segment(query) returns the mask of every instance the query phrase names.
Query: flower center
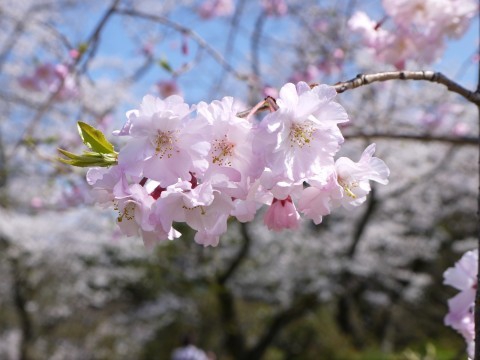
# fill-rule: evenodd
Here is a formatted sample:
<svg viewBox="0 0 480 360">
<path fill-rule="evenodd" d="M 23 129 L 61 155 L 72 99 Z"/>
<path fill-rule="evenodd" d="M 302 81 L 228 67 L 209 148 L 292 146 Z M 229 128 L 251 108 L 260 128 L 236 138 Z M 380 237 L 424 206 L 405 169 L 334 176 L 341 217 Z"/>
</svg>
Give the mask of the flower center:
<svg viewBox="0 0 480 360">
<path fill-rule="evenodd" d="M 135 208 L 135 203 L 131 202 L 128 202 L 123 209 L 123 210 L 120 211 L 118 203 L 114 203 L 114 209 L 118 211 L 119 216 L 118 214 L 117 221 L 122 223 L 123 219 L 129 220 L 133 220 L 135 217 L 135 212 L 134 214 Z"/>
<path fill-rule="evenodd" d="M 200 215 L 204 215 L 206 214 L 206 210 L 205 209 L 202 205 L 198 205 L 193 207 L 187 207 L 186 205 L 182 205 L 182 208 L 186 210 L 192 211 L 196 209 L 200 209 Z"/>
<path fill-rule="evenodd" d="M 353 192 L 352 189 L 358 187 L 358 182 L 354 181 L 349 182 L 339 177 L 338 180 L 339 185 L 343 188 L 346 195 L 354 199 L 358 198 L 357 197 Z"/>
<path fill-rule="evenodd" d="M 168 158 L 172 157 L 175 150 L 175 143 L 177 142 L 176 133 L 179 131 L 172 130 L 167 131 L 158 131 L 157 135 L 154 140 L 155 150 L 155 154 L 159 156 L 161 159 L 166 156 Z M 180 152 L 177 149 L 176 152 Z"/>
<path fill-rule="evenodd" d="M 223 139 L 215 139 L 213 142 L 211 155 L 213 164 L 216 164 L 220 166 L 232 166 L 231 158 L 234 154 L 235 144 L 231 143 L 228 138 L 225 134 Z"/>
<path fill-rule="evenodd" d="M 310 145 L 311 141 L 313 140 L 313 136 L 316 130 L 312 123 L 308 122 L 305 122 L 301 124 L 293 124 L 290 130 L 289 138 L 291 143 L 291 148 L 295 145 L 302 148 L 306 145 Z"/>
</svg>

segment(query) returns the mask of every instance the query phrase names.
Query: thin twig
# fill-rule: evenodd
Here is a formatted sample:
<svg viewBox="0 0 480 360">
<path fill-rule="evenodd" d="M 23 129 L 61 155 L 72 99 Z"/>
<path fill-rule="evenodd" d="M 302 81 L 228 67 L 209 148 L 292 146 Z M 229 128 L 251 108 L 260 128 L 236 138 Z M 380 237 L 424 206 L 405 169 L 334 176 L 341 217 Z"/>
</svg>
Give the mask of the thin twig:
<svg viewBox="0 0 480 360">
<path fill-rule="evenodd" d="M 191 29 L 162 16 L 145 13 L 139 11 L 127 9 L 117 9 L 115 13 L 122 15 L 140 18 L 156 22 L 171 28 L 189 37 L 197 43 L 202 48 L 216 61 L 226 70 L 231 73 L 240 80 L 246 81 L 250 80 L 248 76 L 239 72 L 230 65 L 218 51 L 213 48 L 199 35 Z"/>
<path fill-rule="evenodd" d="M 369 74 L 360 74 L 352 79 L 332 85 L 339 94 L 359 87 L 368 85 L 376 82 L 380 82 L 392 80 L 403 80 L 426 81 L 442 84 L 446 86 L 449 91 L 459 94 L 469 101 L 480 107 L 480 92 L 474 92 L 467 89 L 439 72 L 429 71 L 394 71 L 390 72 L 385 72 Z M 237 117 L 245 117 L 250 113 L 251 109 L 250 109 L 237 113 Z M 269 109 L 267 105 L 256 110 L 256 112 L 265 111 Z M 310 84 L 312 88 L 319 84 Z"/>
<path fill-rule="evenodd" d="M 461 137 L 439 136 L 432 135 L 396 134 L 376 132 L 374 133 L 358 133 L 343 135 L 347 139 L 353 139 L 357 138 L 368 139 L 377 139 L 400 140 L 408 140 L 426 142 L 435 142 L 452 144 L 457 145 L 477 145 L 478 141 L 477 137 Z"/>
<path fill-rule="evenodd" d="M 447 77 L 440 72 L 428 71 L 393 71 L 391 72 L 385 72 L 370 74 L 359 74 L 354 78 L 344 82 L 340 82 L 334 85 L 337 93 L 340 93 L 376 82 L 380 82 L 392 80 L 404 80 L 427 81 L 442 84 L 446 86 L 448 90 L 456 93 L 462 96 L 469 101 L 480 106 L 480 93 L 471 91 L 465 88 L 456 82 Z"/>
<path fill-rule="evenodd" d="M 56 91 L 50 94 L 47 100 L 40 106 L 24 131 L 21 137 L 14 145 L 10 154 L 6 158 L 10 158 L 24 141 L 24 139 L 32 136 L 40 120 L 55 102 L 56 98 L 63 88 L 65 78 L 62 78 Z M 114 0 L 112 4 L 99 22 L 85 43 L 88 46 L 97 41 L 101 31 L 113 13 L 113 12 L 120 0 Z M 71 67 L 73 69 L 77 66 L 84 57 L 81 53 L 75 60 Z"/>
<path fill-rule="evenodd" d="M 480 283 L 480 256 L 478 256 L 477 265 L 477 286 L 476 290 L 474 312 L 475 334 L 475 341 L 474 360 L 480 360 L 480 286 L 478 286 Z M 479 131 L 478 142 L 478 151 L 479 155 L 478 166 L 479 183 L 478 187 L 477 204 L 477 252 L 480 251 L 480 103 L 475 103 L 477 104 L 478 116 Z M 475 95 L 480 97 L 480 46 L 476 49 L 478 50 L 477 71 L 478 71 L 477 84 Z M 480 34 L 480 19 L 478 29 Z M 478 1 L 480 5 L 480 0 Z"/>
</svg>

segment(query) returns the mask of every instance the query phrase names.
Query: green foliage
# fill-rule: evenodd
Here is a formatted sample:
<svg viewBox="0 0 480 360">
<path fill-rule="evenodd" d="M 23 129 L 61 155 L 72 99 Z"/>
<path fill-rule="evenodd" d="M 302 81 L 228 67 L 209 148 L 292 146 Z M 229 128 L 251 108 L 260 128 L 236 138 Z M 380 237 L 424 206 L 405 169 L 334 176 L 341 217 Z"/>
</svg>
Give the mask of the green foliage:
<svg viewBox="0 0 480 360">
<path fill-rule="evenodd" d="M 109 142 L 101 131 L 87 124 L 82 122 L 78 122 L 78 127 L 79 133 L 85 145 L 91 149 L 92 151 L 104 154 L 110 154 L 115 153 L 113 145 Z"/>
<path fill-rule="evenodd" d="M 80 136 L 85 145 L 92 151 L 86 151 L 79 155 L 75 154 L 63 149 L 58 149 L 59 152 L 67 158 L 57 158 L 61 162 L 72 166 L 81 167 L 105 167 L 112 166 L 117 164 L 117 157 L 118 153 L 114 150 L 114 146 L 109 142 L 101 131 L 83 122 L 78 122 L 78 128 Z"/>
<path fill-rule="evenodd" d="M 170 73 L 173 73 L 174 71 L 170 64 L 169 63 L 166 59 L 162 59 L 158 61 L 159 66 L 163 68 L 165 70 Z"/>
</svg>

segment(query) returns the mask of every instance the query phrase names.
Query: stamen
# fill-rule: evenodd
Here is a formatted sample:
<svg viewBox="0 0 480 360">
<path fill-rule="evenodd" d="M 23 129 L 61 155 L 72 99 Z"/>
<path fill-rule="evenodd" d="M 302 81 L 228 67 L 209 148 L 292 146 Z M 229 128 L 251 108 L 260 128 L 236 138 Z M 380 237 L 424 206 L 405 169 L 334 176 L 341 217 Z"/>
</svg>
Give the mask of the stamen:
<svg viewBox="0 0 480 360">
<path fill-rule="evenodd" d="M 166 132 L 158 131 L 157 135 L 154 140 L 155 150 L 155 154 L 162 158 L 166 155 L 168 159 L 172 157 L 175 150 L 174 146 L 177 141 L 176 134 L 179 130 L 171 130 Z M 176 150 L 177 154 L 180 151 Z"/>
<path fill-rule="evenodd" d="M 349 183 L 339 178 L 338 181 L 339 185 L 343 188 L 347 196 L 351 197 L 351 198 L 355 199 L 358 197 L 353 193 L 352 189 L 356 187 L 358 187 L 358 183 L 355 181 Z"/>
<path fill-rule="evenodd" d="M 200 205 L 193 207 L 188 207 L 184 205 L 181 207 L 186 210 L 194 210 L 198 208 L 200 209 L 200 213 L 201 215 L 205 215 L 206 213 L 206 211 L 204 207 Z"/>
<path fill-rule="evenodd" d="M 300 124 L 293 124 L 290 130 L 290 134 L 289 139 L 290 137 L 291 147 L 296 145 L 302 148 L 306 145 L 310 145 L 311 141 L 313 140 L 313 136 L 316 130 L 312 123 L 306 122 Z"/>
<path fill-rule="evenodd" d="M 128 202 L 121 213 L 119 210 L 119 216 L 117 217 L 117 221 L 122 223 L 123 219 L 129 220 L 133 220 L 135 216 L 134 212 L 135 210 L 135 203 L 131 202 Z M 118 204 L 117 202 L 117 207 L 114 209 L 118 210 Z"/>
<path fill-rule="evenodd" d="M 235 144 L 231 143 L 228 139 L 227 135 L 225 134 L 223 139 L 216 139 L 213 141 L 212 152 L 212 160 L 213 164 L 216 164 L 220 166 L 232 166 L 231 158 L 234 154 Z"/>
</svg>

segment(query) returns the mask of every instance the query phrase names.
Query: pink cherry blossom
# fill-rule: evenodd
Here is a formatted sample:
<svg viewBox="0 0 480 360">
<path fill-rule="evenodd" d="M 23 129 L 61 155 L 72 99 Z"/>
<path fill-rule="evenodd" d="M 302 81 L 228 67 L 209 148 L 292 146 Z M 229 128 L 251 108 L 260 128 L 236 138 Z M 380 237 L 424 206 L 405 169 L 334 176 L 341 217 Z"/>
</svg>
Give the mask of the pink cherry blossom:
<svg viewBox="0 0 480 360">
<path fill-rule="evenodd" d="M 473 358 L 475 333 L 474 314 L 473 312 L 477 285 L 478 259 L 478 250 L 466 252 L 459 261 L 455 263 L 455 266 L 448 269 L 444 272 L 444 284 L 452 286 L 461 292 L 448 301 L 449 311 L 444 320 L 445 324 L 452 327 L 462 335 L 467 343 L 467 350 L 470 357 Z"/>
<path fill-rule="evenodd" d="M 439 33 L 443 36 L 456 37 L 460 37 L 466 30 L 469 25 L 470 20 L 475 17 L 478 10 L 478 3 L 474 0 L 383 0 L 382 4 L 386 11 L 400 27 L 414 27 L 418 30 L 426 34 Z"/>
<path fill-rule="evenodd" d="M 59 101 L 64 101 L 72 99 L 78 96 L 78 89 L 74 79 L 66 65 L 62 64 L 54 64 L 47 63 L 37 66 L 37 67 L 32 75 L 23 76 L 19 78 L 19 84 L 25 89 L 37 92 L 46 92 L 55 95 L 55 99 Z"/>
<path fill-rule="evenodd" d="M 400 69 L 404 68 L 407 61 L 412 60 L 420 64 L 429 64 L 437 60 L 443 52 L 445 45 L 446 38 L 457 38 L 464 34 L 469 25 L 471 20 L 478 13 L 478 6 L 475 0 L 383 0 L 382 4 L 389 16 L 378 22 L 373 21 L 363 12 L 356 12 L 349 21 L 349 26 L 351 30 L 359 33 L 363 37 L 363 42 L 375 55 L 380 61 L 391 64 Z"/>
<path fill-rule="evenodd" d="M 300 216 L 295 207 L 291 198 L 289 196 L 287 199 L 281 200 L 275 198 L 265 214 L 264 218 L 264 222 L 268 229 L 276 231 L 280 231 L 286 229 L 298 229 L 300 222 Z"/>
<path fill-rule="evenodd" d="M 206 0 L 199 6 L 198 12 L 201 18 L 205 19 L 209 19 L 215 17 L 228 16 L 232 14 L 234 10 L 235 6 L 233 0 Z"/>
<path fill-rule="evenodd" d="M 259 156 L 265 162 L 265 166 L 271 170 L 274 176 L 281 176 L 293 182 L 302 181 L 313 175 L 323 167 L 333 164 L 333 156 L 338 150 L 343 139 L 337 124 L 348 121 L 348 117 L 343 107 L 333 100 L 336 95 L 335 88 L 325 85 L 315 86 L 312 90 L 305 82 L 301 82 L 296 85 L 289 83 L 281 88 L 279 100 L 277 100 L 278 110 L 267 115 L 261 122 L 254 141 L 254 145 Z"/>
<path fill-rule="evenodd" d="M 208 125 L 192 121 L 188 117 L 190 113 L 189 107 L 180 96 L 173 95 L 163 100 L 149 95 L 144 98 L 139 110 L 132 110 L 127 113 L 128 122 L 119 134 L 127 134 L 134 137 L 119 154 L 119 163 L 127 173 L 140 177 L 144 176 L 152 180 L 158 181 L 163 188 L 175 183 L 180 179 L 190 179 L 190 173 L 201 173 L 207 169 L 209 163 L 204 159 L 208 153 L 210 146 L 202 134 L 209 130 L 201 129 Z"/>
<path fill-rule="evenodd" d="M 178 95 L 172 95 L 164 99 L 146 96 L 138 109 L 127 112 L 127 122 L 113 134 L 125 137 L 128 143 L 118 152 L 118 165 L 111 168 L 92 168 L 87 174 L 87 181 L 93 187 L 98 203 L 113 206 L 118 213 L 117 222 L 122 232 L 128 236 L 141 235 L 146 247 L 151 247 L 160 241 L 176 239 L 181 235 L 173 226 L 177 223 L 184 223 L 196 232 L 194 240 L 204 246 L 217 246 L 222 235 L 226 232 L 228 219 L 232 216 L 243 222 L 253 220 L 257 210 L 263 205 L 270 205 L 263 219 L 268 228 L 276 231 L 299 228 L 300 214 L 294 204 L 299 203 L 300 212 L 317 224 L 337 206 L 353 207 L 363 202 L 370 189 L 369 180 L 387 184 L 388 169 L 384 163 L 373 155 L 376 146 L 371 145 L 364 152 L 358 164 L 344 157 L 333 161 L 343 139 L 338 125 L 349 121 L 345 109 L 334 101 L 335 88 L 325 85 L 311 87 L 302 81 L 296 85 L 289 83 L 281 88 L 278 99 L 268 98 L 272 112 L 258 122 L 236 116 L 243 109 L 234 98 L 228 97 L 208 103 L 201 102 L 191 107 Z"/>
<path fill-rule="evenodd" d="M 373 156 L 375 149 L 375 144 L 370 144 L 364 151 L 358 163 L 356 163 L 345 157 L 341 157 L 335 162 L 338 184 L 342 187 L 344 195 L 341 199 L 334 202 L 348 209 L 358 206 L 366 200 L 366 196 L 371 190 L 369 180 L 375 181 L 381 184 L 388 184 L 389 169 L 382 160 Z"/>
<path fill-rule="evenodd" d="M 279 94 L 277 89 L 273 87 L 269 86 L 265 86 L 263 89 L 263 93 L 265 97 L 269 96 L 275 98 L 277 98 Z"/>
<path fill-rule="evenodd" d="M 184 181 L 168 187 L 154 205 L 152 214 L 150 217 L 150 222 L 158 224 L 156 228 L 161 230 L 170 229 L 173 222 L 184 222 L 197 232 L 195 239 L 196 242 L 205 246 L 214 246 L 218 245 L 219 239 L 222 234 L 226 232 L 228 218 L 234 207 L 231 198 L 222 194 L 218 191 L 214 191 L 210 183 L 205 183 L 200 185 L 194 186 L 189 182 Z"/>
<path fill-rule="evenodd" d="M 298 204 L 299 211 L 308 218 L 318 225 L 322 222 L 324 216 L 329 215 L 334 206 L 332 202 L 333 201 L 337 200 L 337 202 L 344 196 L 341 186 L 338 184 L 336 174 L 333 168 L 330 171 L 326 169 L 324 174 L 309 179 L 309 186 L 303 190 L 300 198 Z"/>
<path fill-rule="evenodd" d="M 286 0 L 263 0 L 261 1 L 262 7 L 263 7 L 266 14 L 272 16 L 282 16 L 286 15 L 288 11 L 288 7 L 285 1 Z"/>
<path fill-rule="evenodd" d="M 302 69 L 293 73 L 290 77 L 290 81 L 294 83 L 297 83 L 301 81 L 306 82 L 308 83 L 317 81 L 321 75 L 319 70 L 317 66 L 310 64 L 309 65 Z"/>
<path fill-rule="evenodd" d="M 150 222 L 150 216 L 155 199 L 144 184 L 133 178 L 128 179 L 120 166 L 116 166 L 108 169 L 102 168 L 91 168 L 87 174 L 87 180 L 94 188 L 97 200 L 101 204 L 108 205 L 112 205 L 117 214 L 117 223 L 122 233 L 128 236 L 142 235 L 146 247 L 152 247 L 154 243 L 167 239 L 177 238 L 181 235 L 171 227 L 166 229 L 165 231 L 156 229 Z"/>
<path fill-rule="evenodd" d="M 160 81 L 156 83 L 156 86 L 160 95 L 162 98 L 166 98 L 172 95 L 181 95 L 181 91 L 176 81 L 172 79 L 173 80 L 166 80 Z"/>
<path fill-rule="evenodd" d="M 234 103 L 233 97 L 225 97 L 220 101 L 216 100 L 209 104 L 202 102 L 197 105 L 197 121 L 206 121 L 210 126 L 210 134 L 209 141 L 211 145 L 208 156 L 209 166 L 209 170 L 205 176 L 208 178 L 219 172 L 226 174 L 225 170 L 232 170 L 228 172 L 233 178 L 237 172 L 238 182 L 242 178 L 251 176 L 253 155 L 252 152 L 252 123 L 235 115 L 240 111 L 239 105 Z"/>
</svg>

